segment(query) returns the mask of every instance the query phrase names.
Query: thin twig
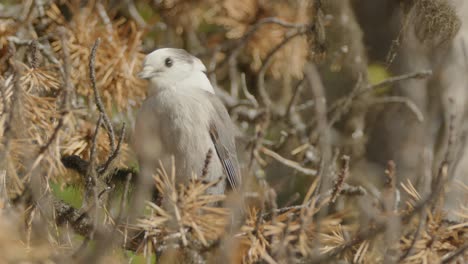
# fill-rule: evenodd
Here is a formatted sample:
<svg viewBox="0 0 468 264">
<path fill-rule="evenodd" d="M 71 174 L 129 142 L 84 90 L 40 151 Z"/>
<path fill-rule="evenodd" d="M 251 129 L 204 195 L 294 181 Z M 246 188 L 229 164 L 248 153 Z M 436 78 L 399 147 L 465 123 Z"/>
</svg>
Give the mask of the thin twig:
<svg viewBox="0 0 468 264">
<path fill-rule="evenodd" d="M 257 80 L 257 87 L 261 101 L 260 101 L 263 106 L 270 108 L 272 103 L 264 84 L 265 80 L 265 75 L 266 71 L 270 65 L 275 54 L 279 50 L 290 41 L 296 37 L 304 34 L 311 31 L 311 27 L 302 27 L 289 34 L 277 45 L 268 53 L 263 61 L 261 68 L 259 70 Z"/>
<path fill-rule="evenodd" d="M 65 41 L 65 28 L 59 29 L 61 37 L 61 42 L 64 60 L 63 67 L 63 75 L 65 87 L 63 90 L 63 95 L 61 107 L 61 113 L 59 118 L 58 123 L 48 141 L 48 142 L 41 147 L 38 152 L 38 157 L 34 163 L 36 166 L 41 159 L 44 153 L 55 140 L 57 137 L 65 122 L 65 119 L 68 114 L 69 108 L 69 102 L 68 98 L 72 88 L 71 83 L 70 77 L 71 67 L 70 56 L 68 48 Z M 37 40 L 33 40 L 30 44 L 34 46 L 35 51 L 33 53 L 37 53 L 38 44 Z M 33 63 L 31 64 L 38 66 L 37 58 L 37 54 L 33 54 Z M 33 164 L 31 171 L 36 167 Z"/>
<path fill-rule="evenodd" d="M 133 0 L 126 0 L 127 5 L 126 6 L 131 17 L 138 25 L 141 28 L 146 28 L 147 26 L 146 22 L 145 21 L 141 15 L 139 13 Z"/>
<path fill-rule="evenodd" d="M 243 93 L 247 99 L 251 102 L 254 107 L 254 108 L 258 108 L 259 106 L 258 102 L 254 96 L 249 92 L 246 81 L 245 73 L 242 73 L 241 76 L 241 85 Z"/>
<path fill-rule="evenodd" d="M 412 255 L 415 248 L 416 243 L 420 238 L 422 234 L 421 233 L 422 230 L 426 223 L 426 219 L 427 215 L 426 214 L 426 210 L 421 210 L 419 224 L 418 222 L 418 226 L 414 234 L 414 236 L 408 249 L 400 256 L 399 261 L 400 262 L 404 260 L 407 257 Z"/>
<path fill-rule="evenodd" d="M 339 193 L 341 193 L 342 188 L 345 181 L 348 178 L 349 174 L 349 165 L 350 157 L 346 155 L 343 155 L 341 159 L 341 169 L 335 184 L 334 183 L 333 191 L 331 197 L 331 202 L 334 203 Z"/>
<path fill-rule="evenodd" d="M 115 233 L 120 225 L 122 221 L 122 218 L 126 218 L 126 223 L 124 229 L 125 233 L 127 232 L 128 224 L 128 216 L 129 215 L 125 214 L 125 217 L 123 217 L 125 208 L 126 208 L 128 198 L 128 194 L 130 189 L 130 183 L 132 179 L 132 173 L 128 173 L 126 177 L 126 180 L 124 190 L 121 201 L 120 200 L 120 205 L 117 217 L 115 219 L 114 226 L 111 231 L 108 235 L 107 240 L 111 240 L 106 242 L 103 246 L 105 246 L 105 244 L 110 244 L 114 239 Z"/>
<path fill-rule="evenodd" d="M 384 234 L 384 240 L 387 245 L 392 245 L 399 242 L 398 241 L 401 235 L 401 220 L 398 214 L 398 207 L 400 198 L 399 190 L 395 187 L 398 180 L 396 172 L 396 165 L 393 160 L 389 160 L 387 164 L 387 168 L 385 171 L 386 177 L 386 181 L 384 185 L 384 189 L 382 192 L 381 201 L 383 209 L 382 212 L 385 217 L 384 220 L 386 227 Z M 396 259 L 400 252 L 399 248 L 387 248 L 384 253 L 383 263 L 396 263 Z"/>
<path fill-rule="evenodd" d="M 325 89 L 317 69 L 315 65 L 309 63 L 305 67 L 305 77 L 312 92 L 315 99 L 315 113 L 317 117 L 318 131 L 318 142 L 322 155 L 320 163 L 320 169 L 318 173 L 321 180 L 317 189 L 320 193 L 331 188 L 332 184 L 331 179 L 327 176 L 330 174 L 326 171 L 330 169 L 329 163 L 330 164 L 332 156 L 330 141 L 330 136 L 328 130 L 329 129 L 327 117 L 327 107 L 325 93 Z M 310 137 L 312 140 L 312 135 Z"/>
<path fill-rule="evenodd" d="M 316 192 L 321 195 L 324 195 L 326 191 L 332 187 L 332 181 L 328 175 L 331 175 L 332 153 L 331 143 L 327 115 L 327 105 L 325 93 L 325 89 L 317 68 L 313 63 L 307 63 L 304 67 L 304 73 L 309 87 L 316 102 L 315 107 L 315 113 L 317 120 L 318 146 L 321 152 L 320 165 L 317 175 L 319 180 Z M 328 213 L 328 208 L 319 211 L 316 215 L 317 232 L 320 232 L 321 228 L 321 221 Z M 320 247 L 320 241 L 316 239 L 317 246 Z M 313 139 L 312 134 L 309 137 L 309 141 Z"/>
<path fill-rule="evenodd" d="M 104 124 L 106 127 L 110 143 L 111 150 L 112 154 L 115 150 L 115 135 L 113 126 L 110 119 L 106 113 L 102 100 L 100 96 L 97 88 L 96 81 L 95 62 L 97 49 L 101 41 L 99 37 L 95 42 L 91 50 L 91 52 L 89 64 L 90 78 L 95 97 L 95 102 L 97 107 L 99 111 L 103 116 Z"/>
<path fill-rule="evenodd" d="M 34 69 L 38 68 L 39 66 L 39 61 L 38 50 L 37 46 L 38 42 L 37 40 L 33 40 L 30 45 L 30 67 Z"/>
<path fill-rule="evenodd" d="M 13 127 L 18 115 L 20 98 L 22 92 L 22 88 L 20 84 L 21 77 L 16 64 L 14 57 L 16 50 L 14 45 L 10 42 L 9 49 L 9 53 L 11 56 L 8 60 L 10 66 L 13 72 L 12 80 L 14 89 L 11 98 L 7 119 L 3 126 L 4 126 L 3 137 L 2 139 L 3 143 L 4 155 L 9 152 L 10 145 L 11 139 L 14 133 L 14 129 Z M 6 87 L 5 85 L 4 101 L 4 105 L 6 108 Z M 2 157 L 3 160 L 5 157 Z"/>
<path fill-rule="evenodd" d="M 120 132 L 119 139 L 116 149 L 110 155 L 100 171 L 101 174 L 105 173 L 108 169 L 112 162 L 119 154 L 123 140 L 125 136 L 126 127 L 126 123 L 123 123 L 122 128 Z"/>
<path fill-rule="evenodd" d="M 37 43 L 37 48 L 45 55 L 48 60 L 54 64 L 59 65 L 60 65 L 60 61 L 58 60 L 50 49 L 38 42 Z M 7 39 L 10 42 L 14 43 L 18 45 L 29 45 L 35 40 L 24 40 L 19 38 L 15 36 L 8 36 Z"/>
<path fill-rule="evenodd" d="M 410 99 L 405 97 L 397 96 L 385 96 L 387 97 L 382 97 L 371 99 L 370 104 L 392 103 L 401 103 L 408 107 L 409 110 L 414 114 L 418 121 L 418 122 L 422 123 L 424 120 L 424 116 L 422 112 L 414 102 Z"/>
<path fill-rule="evenodd" d="M 376 84 L 370 85 L 369 85 L 360 91 L 356 94 L 356 97 L 368 92 L 373 91 L 380 88 L 399 82 L 411 79 L 422 79 L 430 77 L 432 74 L 432 70 L 420 70 L 422 71 L 418 71 L 411 73 L 405 74 L 393 77 L 391 77 L 383 81 Z"/>
<path fill-rule="evenodd" d="M 62 110 L 66 110 L 70 109 L 70 102 L 69 98 L 71 94 L 72 96 L 73 85 L 71 81 L 71 64 L 69 48 L 66 41 L 66 32 L 65 28 L 61 27 L 59 30 L 63 55 L 63 76 L 65 87 L 63 91 L 62 104 Z"/>
<path fill-rule="evenodd" d="M 38 152 L 38 157 L 42 156 L 49 147 L 54 143 L 57 137 L 58 139 L 58 135 L 62 127 L 63 127 L 65 118 L 68 113 L 69 112 L 63 112 L 60 117 L 58 121 L 58 123 L 48 141 L 42 146 L 41 147 Z"/>
<path fill-rule="evenodd" d="M 444 160 L 439 167 L 438 172 L 435 178 L 432 188 L 432 192 L 428 194 L 424 199 L 421 199 L 419 203 L 415 205 L 412 211 L 406 215 L 401 218 L 400 222 L 407 222 L 416 214 L 439 199 L 441 194 L 443 194 L 443 190 L 444 184 L 447 179 L 447 174 L 449 167 L 450 161 Z M 343 252 L 368 239 L 370 239 L 381 233 L 385 231 L 387 227 L 386 222 L 378 224 L 375 228 L 370 228 L 366 230 L 355 235 L 354 238 L 344 244 L 340 247 L 334 250 L 330 254 L 324 255 L 312 260 L 307 263 L 325 263 L 333 259 L 337 256 Z M 450 151 L 448 147 L 446 149 L 446 153 Z"/>
<path fill-rule="evenodd" d="M 205 178 L 208 175 L 210 162 L 211 162 L 213 152 L 211 148 L 210 148 L 207 153 L 205 159 L 203 168 L 201 174 L 201 178 Z"/>
<path fill-rule="evenodd" d="M 245 46 L 248 42 L 262 26 L 269 24 L 275 24 L 287 28 L 297 28 L 297 29 L 305 27 L 311 27 L 311 25 L 303 24 L 299 24 L 287 22 L 276 17 L 268 17 L 260 20 L 255 24 L 251 26 L 249 30 L 235 43 L 232 45 L 234 48 L 228 57 L 227 57 L 216 66 L 220 67 L 233 58 L 237 58 L 239 56 L 240 52 Z M 210 73 L 216 69 L 210 67 Z M 218 51 L 223 50 L 223 48 L 217 48 Z"/>
<path fill-rule="evenodd" d="M 456 250 L 449 253 L 448 253 L 442 257 L 441 262 L 442 264 L 449 263 L 450 263 L 457 258 L 457 257 L 462 255 L 467 249 L 468 251 L 468 243 L 466 243 L 460 247 Z"/>
<path fill-rule="evenodd" d="M 283 157 L 277 153 L 265 147 L 261 146 L 259 150 L 266 155 L 274 159 L 282 164 L 286 166 L 294 169 L 306 175 L 311 176 L 315 176 L 317 175 L 317 171 L 313 169 L 303 167 L 298 163 L 294 161 L 287 159 Z"/>
<path fill-rule="evenodd" d="M 297 99 L 299 95 L 302 90 L 304 81 L 306 79 L 302 78 L 297 84 L 294 89 L 293 94 L 290 100 L 287 105 L 286 112 L 285 110 L 284 118 L 290 118 L 293 109 Z"/>
<path fill-rule="evenodd" d="M 97 180 L 95 166 L 95 160 L 97 144 L 97 140 L 100 126 L 102 125 L 103 116 L 101 113 L 97 122 L 92 141 L 92 144 L 90 152 L 90 161 L 87 173 L 85 180 L 86 180 L 86 188 L 85 192 L 84 201 L 87 201 L 90 193 L 93 192 L 95 211 L 93 228 L 91 231 L 90 238 L 93 239 L 95 231 L 98 224 L 98 214 L 99 210 L 98 203 Z"/>
<path fill-rule="evenodd" d="M 339 120 L 341 116 L 341 113 L 347 112 L 350 107 L 352 102 L 357 98 L 365 94 L 386 86 L 403 81 L 411 79 L 419 79 L 426 78 L 432 75 L 432 70 L 422 70 L 389 78 L 383 81 L 376 84 L 369 85 L 361 89 L 361 79 L 359 79 L 351 93 L 335 101 L 327 110 L 327 114 L 332 114 L 329 124 L 331 126 Z M 423 116 L 418 110 L 420 109 L 415 110 L 414 107 L 409 106 L 410 108 L 415 114 L 419 120 Z M 313 119 L 307 126 L 309 128 L 314 127 L 317 121 L 318 120 Z M 408 101 L 403 103 L 408 104 Z"/>
<path fill-rule="evenodd" d="M 107 34 L 108 32 L 107 36 L 109 40 L 109 41 L 113 41 L 113 28 L 111 20 L 108 15 L 103 4 L 101 2 L 97 2 L 96 5 L 96 6 L 98 13 L 102 20 L 106 28 Z"/>
<path fill-rule="evenodd" d="M 322 263 L 327 263 L 342 253 L 350 249 L 366 240 L 371 239 L 385 231 L 386 227 L 385 223 L 379 223 L 374 227 L 368 228 L 362 231 L 357 234 L 350 240 L 338 247 L 334 250 L 327 254 L 324 254 L 309 261 L 305 262 L 309 264 Z M 412 218 L 415 214 L 424 208 L 431 198 L 431 196 L 428 196 L 417 205 L 414 208 L 412 212 L 402 217 L 402 222 L 405 222 Z"/>
<path fill-rule="evenodd" d="M 327 200 L 331 202 L 331 199 L 328 199 L 331 197 L 333 190 L 328 190 L 323 196 L 321 195 L 317 195 L 315 200 L 313 199 L 310 201 L 297 205 L 288 206 L 276 209 L 276 210 L 268 212 L 263 214 L 263 217 L 268 216 L 273 213 L 280 214 L 293 210 L 299 210 L 301 209 L 310 207 L 311 203 L 311 201 L 315 201 L 316 205 L 322 202 L 323 201 L 327 201 Z M 353 196 L 362 196 L 367 195 L 367 191 L 361 186 L 353 186 L 349 185 L 346 183 L 344 183 L 341 188 L 340 195 Z"/>
<path fill-rule="evenodd" d="M 230 90 L 230 93 L 232 97 L 238 98 L 239 96 L 239 91 L 238 76 L 239 74 L 237 66 L 237 60 L 236 56 L 230 56 L 229 59 L 228 63 L 229 67 Z"/>
</svg>

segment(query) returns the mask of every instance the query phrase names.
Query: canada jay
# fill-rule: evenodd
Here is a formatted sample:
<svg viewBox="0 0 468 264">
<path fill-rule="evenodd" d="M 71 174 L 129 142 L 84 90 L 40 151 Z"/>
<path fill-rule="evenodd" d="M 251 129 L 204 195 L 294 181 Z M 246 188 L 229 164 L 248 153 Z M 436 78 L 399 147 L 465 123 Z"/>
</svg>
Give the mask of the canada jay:
<svg viewBox="0 0 468 264">
<path fill-rule="evenodd" d="M 156 171 L 161 161 L 166 171 L 170 171 L 173 155 L 175 162 L 176 183 L 187 183 L 193 175 L 201 177 L 208 151 L 212 153 L 211 159 L 208 164 L 205 181 L 215 181 L 221 178 L 218 184 L 208 189 L 208 193 L 215 194 L 223 194 L 227 183 L 234 189 L 239 188 L 241 180 L 235 145 L 235 132 L 237 128 L 233 124 L 225 107 L 218 97 L 214 94 L 214 90 L 205 73 L 206 69 L 201 61 L 184 50 L 171 48 L 160 48 L 146 56 L 139 77 L 149 81 L 148 97 L 144 102 L 138 114 L 135 127 L 134 146 L 140 165 L 140 174 L 146 184 L 152 184 L 151 177 Z"/>
</svg>

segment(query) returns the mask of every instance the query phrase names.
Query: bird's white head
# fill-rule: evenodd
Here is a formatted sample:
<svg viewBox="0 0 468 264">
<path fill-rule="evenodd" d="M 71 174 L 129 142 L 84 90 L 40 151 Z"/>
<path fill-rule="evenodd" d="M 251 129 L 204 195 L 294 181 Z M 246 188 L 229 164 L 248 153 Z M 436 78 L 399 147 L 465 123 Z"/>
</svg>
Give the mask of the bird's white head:
<svg viewBox="0 0 468 264">
<path fill-rule="evenodd" d="M 182 49 L 168 48 L 162 48 L 154 51 L 147 55 L 143 63 L 143 70 L 137 75 L 141 78 L 146 79 L 150 81 L 152 87 L 156 89 L 165 88 L 171 88 L 182 87 L 188 89 L 202 89 L 214 93 L 214 90 L 205 74 L 206 68 L 200 59 L 199 59 Z"/>
</svg>

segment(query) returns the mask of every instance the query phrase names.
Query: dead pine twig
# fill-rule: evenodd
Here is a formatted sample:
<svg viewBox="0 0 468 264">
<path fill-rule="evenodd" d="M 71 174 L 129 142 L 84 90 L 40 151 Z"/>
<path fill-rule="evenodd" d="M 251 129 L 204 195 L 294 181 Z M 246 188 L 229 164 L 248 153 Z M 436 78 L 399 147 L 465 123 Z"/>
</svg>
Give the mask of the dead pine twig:
<svg viewBox="0 0 468 264">
<path fill-rule="evenodd" d="M 30 56 L 30 67 L 34 69 L 38 68 L 39 66 L 39 61 L 38 46 L 37 48 L 38 41 L 35 39 L 34 38 L 29 46 L 30 50 L 29 54 Z"/>
<path fill-rule="evenodd" d="M 48 141 L 42 146 L 40 148 L 38 152 L 38 158 L 36 158 L 36 162 L 33 165 L 31 169 L 32 170 L 37 166 L 46 150 L 53 144 L 58 137 L 58 135 L 64 124 L 64 121 L 68 112 L 64 111 L 61 114 L 57 124 Z"/>
<path fill-rule="evenodd" d="M 6 118 L 4 125 L 3 138 L 1 139 L 3 142 L 3 148 L 2 155 L 0 158 L 4 159 L 9 154 L 11 141 L 14 136 L 15 132 L 15 125 L 16 121 L 20 115 L 20 109 L 19 104 L 22 91 L 23 92 L 22 88 L 20 84 L 21 76 L 14 58 L 14 56 L 16 53 L 16 48 L 13 43 L 10 42 L 8 51 L 9 53 L 8 63 L 12 71 L 13 91 L 8 109 L 7 109 L 6 96 L 6 88 L 4 89 L 4 93 L 2 94 L 3 100 L 4 109 L 5 109 L 8 110 Z"/>
<path fill-rule="evenodd" d="M 378 223 L 376 226 L 368 228 L 363 231 L 357 233 L 349 240 L 330 252 L 331 253 L 321 255 L 310 260 L 304 263 L 314 264 L 323 263 L 328 263 L 329 261 L 334 259 L 344 252 L 367 240 L 369 240 L 386 231 L 387 227 L 386 223 L 384 222 L 382 223 Z M 424 209 L 429 201 L 433 198 L 429 195 L 420 201 L 414 208 L 411 212 L 401 218 L 401 222 L 405 222 L 410 220 L 414 215 Z"/>
<path fill-rule="evenodd" d="M 107 171 L 111 164 L 117 157 L 119 155 L 123 140 L 125 137 L 126 127 L 126 123 L 123 123 L 119 136 L 119 141 L 118 141 L 116 149 L 112 152 L 111 153 L 106 161 L 102 167 L 102 168 L 99 169 L 99 172 L 102 174 L 106 172 Z"/>
<path fill-rule="evenodd" d="M 89 62 L 90 78 L 93 90 L 95 97 L 95 102 L 97 107 L 103 118 L 105 127 L 106 127 L 109 139 L 110 145 L 110 153 L 108 158 L 104 164 L 99 170 L 100 174 L 104 174 L 108 169 L 113 161 L 118 155 L 120 151 L 123 139 L 125 135 L 126 124 L 123 123 L 118 142 L 116 147 L 115 142 L 115 135 L 114 128 L 111 122 L 109 117 L 106 112 L 96 84 L 95 65 L 96 53 L 101 41 L 99 37 L 94 44 L 91 50 L 90 60 Z"/>
<path fill-rule="evenodd" d="M 92 141 L 92 144 L 90 152 L 90 158 L 88 170 L 85 179 L 85 193 L 83 201 L 84 201 L 85 208 L 87 207 L 86 211 L 91 208 L 91 204 L 89 204 L 89 197 L 92 192 L 94 203 L 95 211 L 93 229 L 90 234 L 90 238 L 93 239 L 95 230 L 97 226 L 99 208 L 98 204 L 98 200 L 97 181 L 95 165 L 95 160 L 97 144 L 97 139 L 100 127 L 102 123 L 103 117 L 101 113 L 97 122 Z"/>
<path fill-rule="evenodd" d="M 91 209 L 94 207 L 94 214 L 92 218 L 93 224 L 92 222 L 91 228 L 79 248 L 72 255 L 76 257 L 80 256 L 87 247 L 89 243 L 89 241 L 94 239 L 98 224 L 99 204 L 99 196 L 97 188 L 97 184 L 96 167 L 95 159 L 97 146 L 97 140 L 100 128 L 102 124 L 103 119 L 103 115 L 100 114 L 93 134 L 92 143 L 90 151 L 90 158 L 89 163 L 85 177 L 85 188 L 83 198 L 83 204 L 81 210 L 81 215 L 74 221 L 79 221 L 83 218 L 87 216 Z"/>
<path fill-rule="evenodd" d="M 103 118 L 105 127 L 106 127 L 110 143 L 111 153 L 112 153 L 116 150 L 115 141 L 115 135 L 113 126 L 107 114 L 106 114 L 104 106 L 96 85 L 96 76 L 95 65 L 96 53 L 101 41 L 99 37 L 95 42 L 91 50 L 90 58 L 89 63 L 90 78 L 94 94 L 95 100 L 96 105 Z"/>
<path fill-rule="evenodd" d="M 385 232 L 388 227 L 386 222 L 377 224 L 375 227 L 359 232 L 353 238 L 339 247 L 332 251 L 328 254 L 325 254 L 309 261 L 306 263 L 325 263 L 336 258 L 340 254 L 362 242 L 366 240 L 371 239 L 383 232 Z M 443 187 L 444 179 L 447 179 L 448 167 L 448 161 L 443 161 L 438 170 L 438 174 L 435 178 L 432 188 L 433 191 L 424 198 L 422 199 L 414 206 L 412 211 L 405 215 L 400 218 L 400 222 L 403 223 L 408 221 L 415 215 L 435 201 L 437 200 L 441 193 L 441 190 Z"/>
<path fill-rule="evenodd" d="M 341 192 L 342 188 L 343 190 L 343 185 L 345 181 L 349 176 L 349 165 L 350 157 L 346 155 L 343 155 L 341 159 L 341 166 L 340 172 L 336 181 L 334 185 L 330 201 L 333 203 L 337 200 L 336 199 Z"/>
<path fill-rule="evenodd" d="M 202 179 L 206 177 L 208 175 L 209 169 L 209 165 L 210 165 L 213 154 L 213 152 L 211 148 L 210 148 L 207 153 L 204 161 L 204 165 L 202 170 L 201 173 L 201 177 Z"/>
<path fill-rule="evenodd" d="M 37 45 L 38 51 L 39 49 L 49 61 L 56 65 L 60 65 L 60 61 L 56 58 L 52 50 L 48 47 L 38 42 L 37 41 Z M 19 45 L 29 45 L 35 40 L 27 40 L 21 39 L 15 36 L 8 36 L 7 39 L 10 43 L 13 43 Z"/>
</svg>

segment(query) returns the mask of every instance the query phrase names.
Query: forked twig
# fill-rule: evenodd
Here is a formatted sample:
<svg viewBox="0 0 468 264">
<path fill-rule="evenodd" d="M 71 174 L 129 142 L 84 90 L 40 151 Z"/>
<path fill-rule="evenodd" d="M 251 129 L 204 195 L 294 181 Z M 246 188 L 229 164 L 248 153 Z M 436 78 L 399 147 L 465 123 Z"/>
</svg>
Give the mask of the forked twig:
<svg viewBox="0 0 468 264">
<path fill-rule="evenodd" d="M 112 152 L 100 170 L 99 169 L 100 173 L 105 173 L 108 169 L 110 166 L 112 162 L 118 155 L 120 151 L 124 137 L 125 137 L 126 127 L 126 123 L 123 123 L 122 128 L 119 135 L 119 141 L 118 141 L 116 149 Z"/>
<path fill-rule="evenodd" d="M 90 78 L 94 94 L 95 100 L 96 105 L 103 118 L 105 127 L 106 127 L 110 143 L 111 153 L 112 153 L 116 150 L 115 143 L 115 135 L 113 126 L 106 112 L 96 84 L 96 76 L 95 65 L 96 53 L 101 41 L 99 37 L 95 42 L 91 50 L 91 52 L 89 64 Z"/>
</svg>

